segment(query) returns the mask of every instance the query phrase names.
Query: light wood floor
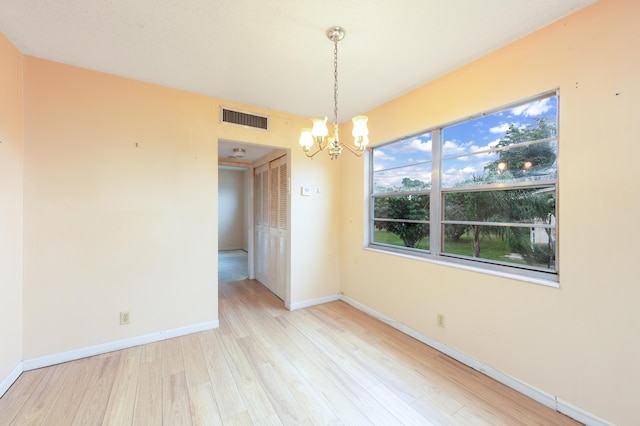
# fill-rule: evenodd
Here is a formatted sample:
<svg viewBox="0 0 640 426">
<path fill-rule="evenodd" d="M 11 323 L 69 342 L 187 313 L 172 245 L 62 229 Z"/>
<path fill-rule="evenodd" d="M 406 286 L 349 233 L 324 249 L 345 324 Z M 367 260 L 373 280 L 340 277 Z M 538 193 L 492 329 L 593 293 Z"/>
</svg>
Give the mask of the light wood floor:
<svg viewBox="0 0 640 426">
<path fill-rule="evenodd" d="M 279 300 L 256 282 L 220 283 L 220 328 L 23 373 L 0 401 L 0 425 L 217 425 L 341 424 L 416 425 L 575 425 L 574 421 L 529 399 L 341 302 L 335 302 L 292 312 L 286 311 Z"/>
</svg>

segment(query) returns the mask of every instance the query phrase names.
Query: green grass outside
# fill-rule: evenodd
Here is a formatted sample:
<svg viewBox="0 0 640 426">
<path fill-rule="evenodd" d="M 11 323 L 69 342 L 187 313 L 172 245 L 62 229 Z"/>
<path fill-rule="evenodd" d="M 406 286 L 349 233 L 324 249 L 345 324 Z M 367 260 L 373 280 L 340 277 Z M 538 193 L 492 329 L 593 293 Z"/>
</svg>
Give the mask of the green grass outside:
<svg viewBox="0 0 640 426">
<path fill-rule="evenodd" d="M 495 260 L 504 261 L 512 263 L 525 264 L 522 260 L 506 258 L 511 252 L 508 242 L 498 237 L 494 237 L 486 236 L 481 242 L 481 258 L 491 260 Z M 445 241 L 445 252 L 451 254 L 473 257 L 472 239 L 465 234 L 458 242 L 453 242 Z M 404 243 L 397 235 L 387 231 L 379 230 L 374 231 L 374 241 L 380 243 L 404 247 Z M 426 237 L 421 240 L 416 248 L 424 250 L 429 250 L 429 238 Z"/>
<path fill-rule="evenodd" d="M 391 245 L 404 247 L 405 246 L 403 242 L 400 237 L 393 233 L 387 231 L 381 230 L 375 230 L 374 233 L 374 242 Z M 416 248 L 424 250 L 429 250 L 429 238 L 425 236 L 418 244 Z"/>
</svg>

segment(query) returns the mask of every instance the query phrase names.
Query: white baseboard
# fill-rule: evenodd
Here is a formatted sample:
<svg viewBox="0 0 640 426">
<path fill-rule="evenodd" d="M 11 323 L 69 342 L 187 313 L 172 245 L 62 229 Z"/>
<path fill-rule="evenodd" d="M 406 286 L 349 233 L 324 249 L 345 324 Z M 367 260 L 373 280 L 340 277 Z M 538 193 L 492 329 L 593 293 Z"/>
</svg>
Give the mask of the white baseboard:
<svg viewBox="0 0 640 426">
<path fill-rule="evenodd" d="M 22 362 L 20 362 L 9 374 L 0 384 L 0 396 L 1 398 L 4 394 L 18 378 L 23 371 L 24 371 Z"/>
<path fill-rule="evenodd" d="M 328 296 L 320 298 L 308 300 L 291 304 L 287 307 L 291 311 L 301 309 L 313 306 L 331 302 L 336 301 L 341 299 L 340 295 L 336 294 L 334 295 Z"/>
<path fill-rule="evenodd" d="M 23 371 L 27 371 L 88 357 L 128 348 L 181 336 L 186 335 L 219 327 L 219 320 L 215 320 L 207 322 L 149 334 L 120 340 L 64 352 L 26 360 L 22 362 L 22 367 Z"/>
<path fill-rule="evenodd" d="M 603 419 L 596 416 L 559 398 L 557 398 L 557 411 L 582 423 L 588 426 L 615 426 L 615 424 Z"/>
<path fill-rule="evenodd" d="M 507 386 L 542 404 L 589 426 L 615 426 L 614 424 L 596 416 L 557 397 L 534 387 L 489 366 L 471 357 L 422 334 L 348 297 L 341 295 L 340 299 L 361 311 L 379 320 L 429 346 Z"/>
</svg>

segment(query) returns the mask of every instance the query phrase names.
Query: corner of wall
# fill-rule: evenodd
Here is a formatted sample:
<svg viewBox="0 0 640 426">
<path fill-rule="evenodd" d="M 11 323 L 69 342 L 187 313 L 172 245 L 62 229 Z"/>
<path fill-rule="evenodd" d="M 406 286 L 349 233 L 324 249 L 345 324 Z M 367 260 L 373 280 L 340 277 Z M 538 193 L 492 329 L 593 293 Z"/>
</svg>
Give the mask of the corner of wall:
<svg viewBox="0 0 640 426">
<path fill-rule="evenodd" d="M 0 91 L 3 95 L 0 99 L 0 206 L 0 265 L 0 340 L 2 347 L 0 354 L 0 396 L 15 381 L 22 371 L 23 341 L 23 186 L 23 150 L 24 98 L 23 94 L 24 78 L 24 55 L 0 32 L 0 61 L 3 65 L 0 69 Z"/>
</svg>

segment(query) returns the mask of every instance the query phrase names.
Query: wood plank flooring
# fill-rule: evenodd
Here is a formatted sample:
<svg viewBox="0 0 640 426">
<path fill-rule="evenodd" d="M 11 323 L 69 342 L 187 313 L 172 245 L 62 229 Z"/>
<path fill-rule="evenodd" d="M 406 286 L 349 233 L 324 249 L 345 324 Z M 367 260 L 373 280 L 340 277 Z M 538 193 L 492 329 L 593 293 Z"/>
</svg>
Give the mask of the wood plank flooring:
<svg viewBox="0 0 640 426">
<path fill-rule="evenodd" d="M 247 280 L 220 284 L 219 310 L 220 328 L 23 373 L 0 401 L 0 425 L 291 425 L 343 424 L 348 425 L 573 425 L 578 423 L 508 388 L 341 302 L 334 302 L 292 312 L 285 310 L 278 299 L 257 282 Z"/>
</svg>

